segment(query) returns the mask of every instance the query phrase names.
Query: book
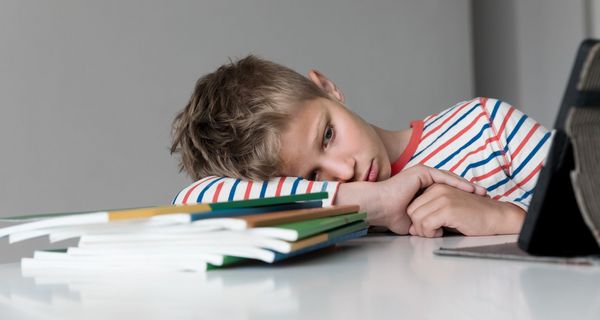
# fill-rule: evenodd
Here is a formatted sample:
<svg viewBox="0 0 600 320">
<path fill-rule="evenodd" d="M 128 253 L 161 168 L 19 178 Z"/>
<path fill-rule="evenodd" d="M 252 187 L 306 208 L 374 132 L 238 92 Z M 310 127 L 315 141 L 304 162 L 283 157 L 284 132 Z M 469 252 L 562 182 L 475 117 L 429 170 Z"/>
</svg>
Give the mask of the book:
<svg viewBox="0 0 600 320">
<path fill-rule="evenodd" d="M 150 245 L 163 244 L 174 242 L 179 245 L 187 243 L 201 244 L 210 243 L 225 243 L 249 241 L 253 239 L 269 238 L 290 241 L 295 241 L 341 226 L 357 221 L 366 219 L 366 213 L 352 213 L 323 218 L 313 219 L 269 227 L 255 228 L 242 231 L 222 230 L 211 232 L 195 232 L 195 228 L 182 229 L 178 232 L 156 232 L 152 231 L 148 232 L 104 234 L 90 234 L 82 236 L 79 242 L 80 248 L 96 245 L 103 245 L 128 246 L 126 245 L 145 243 Z"/>
<path fill-rule="evenodd" d="M 58 269 L 68 272 L 72 270 L 89 270 L 87 271 L 134 269 L 204 271 L 233 265 L 249 259 L 272 263 L 317 250 L 344 241 L 364 236 L 368 228 L 368 224 L 364 221 L 358 221 L 347 225 L 294 242 L 286 242 L 289 249 L 278 251 L 250 246 L 208 246 L 194 252 L 173 252 L 172 248 L 145 253 L 141 251 L 136 254 L 130 251 L 106 251 L 106 255 L 99 255 L 79 250 L 81 248 L 70 248 L 65 252 L 36 252 L 33 258 L 24 258 L 21 263 L 23 269 L 49 272 Z"/>
<path fill-rule="evenodd" d="M 363 212 L 350 214 L 309 220 L 297 222 L 270 227 L 261 227 L 248 230 L 250 234 L 270 237 L 290 241 L 296 241 L 316 234 L 325 231 L 354 222 L 366 219 L 367 214 Z"/>
<path fill-rule="evenodd" d="M 100 218 L 100 212 L 57 215 L 25 219 L 23 223 L 0 229 L 4 234 L 9 236 L 9 242 L 21 241 L 32 237 L 48 235 L 50 242 L 78 237 L 80 242 L 75 246 L 59 251 L 37 251 L 32 258 L 22 258 L 22 268 L 36 272 L 91 272 L 117 270 L 145 270 L 202 271 L 233 265 L 248 260 L 256 260 L 273 263 L 364 235 L 367 231 L 366 213 L 358 211 L 359 205 L 345 205 L 322 207 L 322 199 L 327 197 L 326 193 L 268 198 L 206 205 L 170 206 L 147 208 L 136 208 L 106 212 Z"/>
<path fill-rule="evenodd" d="M 358 205 L 342 205 L 325 208 L 301 209 L 297 210 L 283 211 L 269 213 L 258 215 L 253 215 L 231 218 L 221 218 L 209 219 L 197 221 L 193 224 L 202 225 L 218 225 L 223 228 L 235 230 L 240 230 L 253 228 L 294 222 L 323 217 L 339 215 L 356 212 L 360 209 Z"/>
<path fill-rule="evenodd" d="M 183 219 L 187 215 L 188 219 L 199 220 L 203 217 L 210 217 L 212 211 L 229 210 L 230 215 L 234 214 L 233 209 L 287 204 L 300 201 L 319 200 L 326 199 L 329 195 L 325 192 L 313 193 L 245 200 L 209 204 L 175 205 L 112 210 L 108 211 L 57 213 L 3 218 L 3 221 L 25 221 L 22 223 L 13 225 L 6 227 L 0 228 L 0 238 L 19 232 L 29 231 L 62 226 L 74 226 L 78 225 L 107 223 L 121 220 L 151 218 L 164 215 L 179 215 L 173 218 Z"/>
<path fill-rule="evenodd" d="M 271 212 L 323 207 L 321 199 L 320 200 L 306 201 L 247 208 L 227 209 L 207 212 L 186 214 L 172 214 L 155 216 L 142 221 L 137 219 L 114 221 L 109 224 L 78 224 L 44 228 L 14 232 L 9 235 L 9 243 L 14 243 L 37 237 L 48 235 L 51 242 L 61 241 L 72 238 L 76 238 L 86 234 L 109 233 L 138 232 L 144 229 L 158 230 L 156 227 L 160 227 L 168 225 L 185 224 L 199 220 L 218 217 L 234 217 L 253 214 L 267 213 Z M 198 232 L 215 230 L 221 228 L 217 226 L 201 225 L 195 228 L 194 232 Z"/>
</svg>

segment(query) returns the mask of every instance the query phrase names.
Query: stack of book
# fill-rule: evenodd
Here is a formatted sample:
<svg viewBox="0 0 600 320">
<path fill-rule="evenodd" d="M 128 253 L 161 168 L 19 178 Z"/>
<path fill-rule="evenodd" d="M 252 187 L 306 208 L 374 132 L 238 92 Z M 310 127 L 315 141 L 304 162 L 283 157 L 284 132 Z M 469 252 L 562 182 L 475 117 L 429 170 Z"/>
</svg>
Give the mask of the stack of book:
<svg viewBox="0 0 600 320">
<path fill-rule="evenodd" d="M 66 271 L 71 270 L 131 270 L 160 269 L 194 271 L 203 271 L 236 264 L 246 260 L 259 260 L 269 264 L 365 235 L 367 231 L 366 213 L 359 212 L 359 207 L 354 205 L 322 207 L 322 200 L 328 196 L 325 192 L 208 204 L 138 208 L 92 212 L 49 214 L 22 217 L 2 218 L 3 222 L 12 222 L 11 226 L 0 228 L 0 238 L 8 235 L 10 243 L 47 235 L 51 243 L 76 237 L 80 239 L 77 246 L 56 250 L 35 252 L 33 258 L 23 258 L 21 264 L 24 270 Z"/>
</svg>

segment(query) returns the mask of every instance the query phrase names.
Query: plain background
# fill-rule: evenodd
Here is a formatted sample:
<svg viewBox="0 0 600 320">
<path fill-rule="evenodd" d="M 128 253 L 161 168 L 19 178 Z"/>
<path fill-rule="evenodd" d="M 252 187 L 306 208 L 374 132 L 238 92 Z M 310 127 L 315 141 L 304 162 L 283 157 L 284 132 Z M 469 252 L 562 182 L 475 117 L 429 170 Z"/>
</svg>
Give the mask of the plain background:
<svg viewBox="0 0 600 320">
<path fill-rule="evenodd" d="M 346 95 L 348 106 L 369 121 L 386 128 L 405 128 L 410 120 L 440 111 L 459 101 L 482 95 L 502 98 L 551 127 L 577 46 L 583 38 L 594 34 L 595 1 L 543 0 L 479 0 L 269 1 L 265 0 L 233 1 L 158 1 L 124 0 L 91 1 L 59 0 L 52 1 L 0 0 L 0 147 L 0 216 L 40 212 L 69 211 L 165 204 L 191 180 L 178 171 L 176 159 L 169 154 L 171 120 L 183 108 L 198 77 L 233 59 L 253 53 L 288 66 L 302 73 L 314 68 L 321 70 L 336 82 Z"/>
</svg>

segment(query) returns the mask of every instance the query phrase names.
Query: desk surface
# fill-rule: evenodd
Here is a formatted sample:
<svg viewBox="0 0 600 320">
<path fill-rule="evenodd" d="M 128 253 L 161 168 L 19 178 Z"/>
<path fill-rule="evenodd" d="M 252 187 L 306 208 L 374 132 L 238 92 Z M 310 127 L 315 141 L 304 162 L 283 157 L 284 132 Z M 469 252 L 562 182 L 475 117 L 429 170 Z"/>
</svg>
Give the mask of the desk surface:
<svg viewBox="0 0 600 320">
<path fill-rule="evenodd" d="M 448 237 L 433 239 L 379 235 L 351 241 L 333 249 L 274 266 L 257 264 L 199 274 L 195 273 L 111 274 L 107 275 L 69 274 L 46 276 L 23 276 L 17 263 L 0 265 L 0 319 L 198 319 L 202 318 L 231 319 L 379 319 L 384 318 L 423 319 L 600 319 L 600 267 L 555 265 L 551 264 L 434 256 L 431 251 L 441 246 L 448 247 L 501 243 L 515 240 L 516 236 L 480 237 Z"/>
</svg>

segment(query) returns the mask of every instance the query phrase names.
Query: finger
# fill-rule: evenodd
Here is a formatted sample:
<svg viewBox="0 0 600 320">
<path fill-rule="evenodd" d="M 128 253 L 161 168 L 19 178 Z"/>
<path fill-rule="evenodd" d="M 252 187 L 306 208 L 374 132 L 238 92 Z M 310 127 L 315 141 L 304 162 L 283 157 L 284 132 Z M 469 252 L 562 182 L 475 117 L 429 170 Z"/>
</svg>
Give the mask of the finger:
<svg viewBox="0 0 600 320">
<path fill-rule="evenodd" d="M 422 220 L 421 226 L 422 234 L 426 237 L 440 237 L 443 233 L 443 227 L 445 223 L 444 216 L 443 211 L 437 211 L 429 215 Z"/>
<path fill-rule="evenodd" d="M 428 168 L 433 182 L 442 183 L 449 185 L 467 192 L 472 192 L 480 195 L 484 195 L 488 192 L 486 189 L 476 184 L 472 183 L 465 179 L 455 174 L 442 171 L 431 168 Z"/>
<path fill-rule="evenodd" d="M 488 196 L 487 189 L 485 187 L 475 184 L 474 184 L 476 188 L 475 194 L 482 196 Z"/>
<path fill-rule="evenodd" d="M 449 170 L 439 170 L 441 171 L 452 175 L 456 177 L 462 178 L 462 177 L 455 173 Z"/>
<path fill-rule="evenodd" d="M 415 225 L 411 225 L 409 228 L 409 234 L 413 235 L 417 235 L 416 230 L 414 226 Z"/>
<path fill-rule="evenodd" d="M 470 184 L 475 188 L 473 192 L 479 195 L 483 195 L 482 196 L 487 194 L 487 189 L 477 184 L 470 181 L 455 173 L 451 171 L 445 170 L 440 170 L 446 173 L 455 177 L 456 178 L 466 182 Z"/>
<path fill-rule="evenodd" d="M 426 203 L 432 201 L 441 195 L 442 188 L 437 188 L 444 186 L 439 184 L 434 184 L 426 189 L 409 204 L 407 208 L 407 212 L 409 214 Z"/>
<path fill-rule="evenodd" d="M 400 215 L 396 216 L 392 220 L 387 222 L 386 225 L 390 231 L 400 235 L 404 235 L 408 234 L 408 230 L 411 224 L 411 221 L 409 216 L 405 214 Z"/>
<path fill-rule="evenodd" d="M 435 198 L 434 200 L 426 202 L 415 210 L 408 214 L 411 220 L 417 234 L 423 236 L 427 236 L 427 227 L 423 224 L 428 218 L 429 216 L 434 215 L 441 210 L 444 210 L 443 201 L 439 201 Z"/>
<path fill-rule="evenodd" d="M 426 188 L 430 186 L 435 183 L 440 183 L 452 186 L 470 192 L 474 191 L 474 186 L 471 184 L 461 179 L 440 170 L 425 166 L 419 165 L 412 168 L 416 174 L 419 180 L 420 185 L 419 186 L 420 189 Z"/>
</svg>

